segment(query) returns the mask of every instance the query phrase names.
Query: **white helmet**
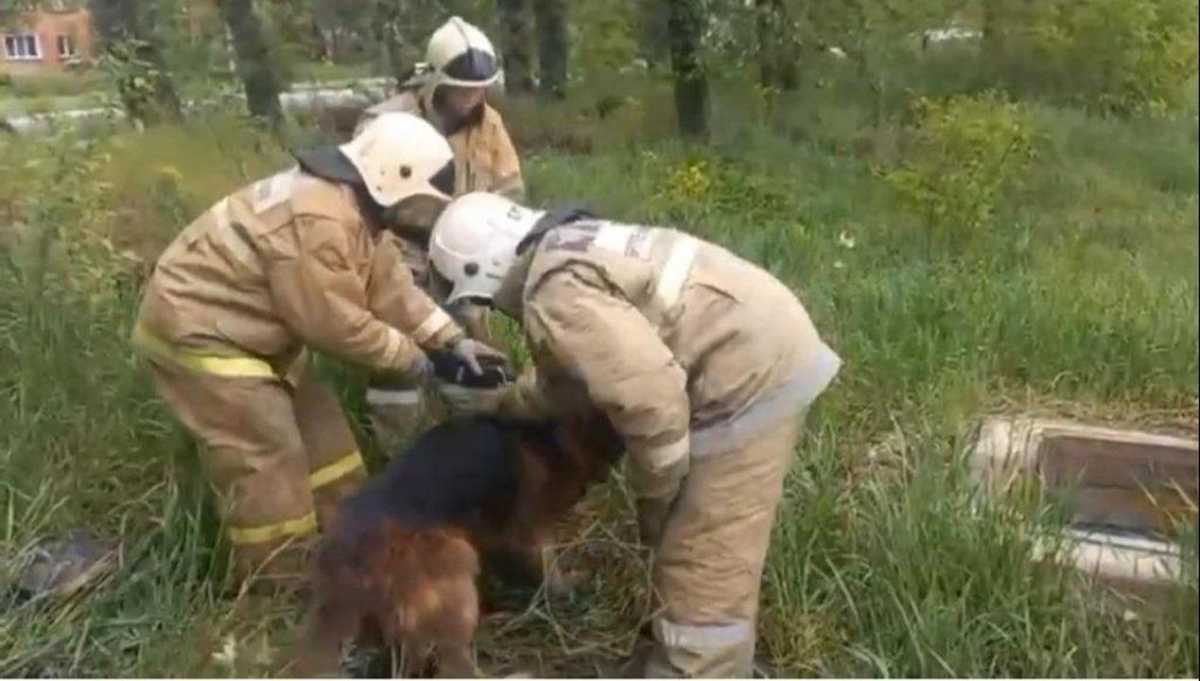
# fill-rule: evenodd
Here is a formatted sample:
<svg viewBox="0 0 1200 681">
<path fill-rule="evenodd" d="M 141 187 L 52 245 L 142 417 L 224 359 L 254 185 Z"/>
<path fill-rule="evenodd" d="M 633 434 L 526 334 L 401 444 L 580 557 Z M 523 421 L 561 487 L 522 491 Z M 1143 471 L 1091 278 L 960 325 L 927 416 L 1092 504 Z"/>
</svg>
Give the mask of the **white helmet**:
<svg viewBox="0 0 1200 681">
<path fill-rule="evenodd" d="M 438 275 L 446 280 L 450 287 L 445 303 L 451 304 L 464 299 L 475 298 L 491 301 L 517 258 L 516 247 L 546 213 L 521 206 L 499 195 L 476 192 L 458 197 L 444 210 L 434 225 L 430 240 L 429 256 L 433 268 Z"/>
<path fill-rule="evenodd" d="M 500 71 L 496 52 L 491 42 L 481 30 L 455 15 L 433 33 L 427 47 L 426 62 L 433 71 L 431 88 L 443 85 L 466 87 L 489 87 L 499 78 Z"/>
<path fill-rule="evenodd" d="M 411 196 L 426 195 L 448 201 L 454 190 L 454 155 L 449 143 L 429 122 L 415 115 L 399 112 L 382 113 L 366 124 L 358 135 L 339 148 L 358 172 L 373 200 L 381 206 L 390 207 Z"/>
</svg>

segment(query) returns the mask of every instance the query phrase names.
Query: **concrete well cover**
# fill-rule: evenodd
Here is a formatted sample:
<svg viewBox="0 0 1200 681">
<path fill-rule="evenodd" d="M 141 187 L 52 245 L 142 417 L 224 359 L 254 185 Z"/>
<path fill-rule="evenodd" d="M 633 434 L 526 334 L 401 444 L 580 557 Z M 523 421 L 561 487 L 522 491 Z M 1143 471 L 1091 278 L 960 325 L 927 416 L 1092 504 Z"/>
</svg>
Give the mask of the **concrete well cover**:
<svg viewBox="0 0 1200 681">
<path fill-rule="evenodd" d="M 1200 461 L 1197 441 L 1176 437 L 1135 431 L 1111 429 L 1059 420 L 993 417 L 983 422 L 971 459 L 972 472 L 989 493 L 1002 494 L 1022 479 L 1041 482 L 1043 495 L 1062 495 L 1071 515 L 1063 558 L 1092 575 L 1119 585 L 1137 587 L 1173 582 L 1182 569 L 1179 547 L 1169 539 L 1181 520 L 1195 524 L 1200 493 Z"/>
</svg>

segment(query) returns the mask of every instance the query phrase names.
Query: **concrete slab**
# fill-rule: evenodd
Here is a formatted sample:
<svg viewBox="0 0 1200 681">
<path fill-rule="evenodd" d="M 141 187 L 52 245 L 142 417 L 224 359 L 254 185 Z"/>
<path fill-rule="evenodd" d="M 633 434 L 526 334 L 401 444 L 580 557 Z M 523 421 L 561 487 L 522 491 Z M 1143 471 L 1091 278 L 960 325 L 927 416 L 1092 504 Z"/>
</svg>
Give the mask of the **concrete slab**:
<svg viewBox="0 0 1200 681">
<path fill-rule="evenodd" d="M 1071 517 L 1059 559 L 1123 590 L 1138 591 L 1172 585 L 1181 575 L 1182 566 L 1179 547 L 1171 540 L 1180 522 L 1196 524 L 1200 486 L 1200 448 L 1195 440 L 1144 432 L 1113 429 L 1066 421 L 1028 418 L 991 417 L 983 422 L 970 461 L 974 476 L 989 494 L 1005 494 L 1022 481 L 1039 483 L 1042 495 L 1064 501 Z M 1038 552 L 1043 553 L 1049 541 Z"/>
</svg>

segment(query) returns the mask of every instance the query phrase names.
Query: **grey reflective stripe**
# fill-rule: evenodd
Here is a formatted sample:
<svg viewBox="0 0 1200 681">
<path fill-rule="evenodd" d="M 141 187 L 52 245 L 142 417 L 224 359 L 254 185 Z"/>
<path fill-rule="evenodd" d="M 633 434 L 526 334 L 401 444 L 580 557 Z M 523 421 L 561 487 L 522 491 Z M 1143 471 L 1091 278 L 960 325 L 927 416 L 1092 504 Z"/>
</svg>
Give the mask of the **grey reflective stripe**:
<svg viewBox="0 0 1200 681">
<path fill-rule="evenodd" d="M 646 467 L 649 472 L 656 475 L 662 473 L 678 463 L 689 454 L 689 441 L 687 433 L 682 437 L 674 442 L 656 447 L 650 447 L 641 451 L 638 457 Z"/>
<path fill-rule="evenodd" d="M 447 326 L 454 323 L 452 318 L 444 311 L 440 308 L 435 307 L 416 329 L 411 334 L 413 338 L 418 344 L 423 345 L 427 344 L 434 336 Z"/>
<path fill-rule="evenodd" d="M 691 454 L 693 458 L 704 458 L 736 450 L 750 443 L 753 439 L 797 414 L 801 408 L 813 402 L 830 383 L 840 368 L 841 360 L 834 352 L 822 343 L 813 360 L 799 371 L 786 383 L 768 396 L 756 401 L 739 416 L 691 431 Z"/>
<path fill-rule="evenodd" d="M 740 645 L 751 639 L 754 633 L 753 622 L 748 620 L 733 620 L 726 623 L 709 625 L 687 625 L 670 622 L 664 618 L 655 618 L 652 625 L 655 637 L 661 644 L 669 648 L 700 649 L 727 648 Z"/>
<path fill-rule="evenodd" d="M 393 406 L 395 405 L 406 406 L 419 404 L 421 400 L 421 389 L 390 390 L 376 389 L 368 389 L 366 396 L 366 400 L 368 404 L 380 406 Z"/>
<path fill-rule="evenodd" d="M 653 299 L 661 312 L 665 313 L 673 308 L 679 301 L 691 269 L 699 250 L 699 244 L 688 236 L 681 236 L 679 241 L 673 244 L 670 252 L 665 262 L 662 266 L 653 293 Z"/>
</svg>

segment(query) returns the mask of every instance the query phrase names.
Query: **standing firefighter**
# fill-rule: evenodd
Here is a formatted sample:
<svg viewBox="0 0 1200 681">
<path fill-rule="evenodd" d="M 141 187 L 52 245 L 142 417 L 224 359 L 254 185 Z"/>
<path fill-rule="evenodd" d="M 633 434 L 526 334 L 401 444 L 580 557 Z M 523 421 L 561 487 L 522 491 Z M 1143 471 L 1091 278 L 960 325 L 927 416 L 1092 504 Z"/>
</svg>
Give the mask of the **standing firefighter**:
<svg viewBox="0 0 1200 681">
<path fill-rule="evenodd" d="M 604 411 L 625 440 L 642 541 L 656 551 L 654 582 L 665 609 L 652 623 L 653 636 L 625 670 L 636 676 L 749 676 L 752 671 L 760 581 L 776 510 L 805 412 L 837 374 L 841 359 L 822 341 L 795 294 L 770 274 L 717 246 L 671 229 L 630 226 L 596 219 L 578 211 L 550 214 L 528 210 L 498 196 L 472 193 L 451 203 L 436 223 L 431 240 L 431 260 L 437 285 L 447 289 L 449 302 L 465 298 L 489 302 L 523 323 L 536 371 L 493 399 L 457 405 L 461 410 L 493 410 L 509 416 L 530 416 L 592 403 Z"/>
<path fill-rule="evenodd" d="M 418 65 L 418 72 L 397 95 L 367 110 L 359 127 L 385 112 L 407 112 L 424 117 L 447 137 L 454 152 L 456 179 L 453 193 L 457 195 L 477 191 L 501 194 L 518 201 L 524 197 L 524 186 L 518 157 L 500 114 L 486 102 L 486 91 L 500 76 L 497 56 L 492 44 L 482 31 L 458 17 L 452 17 L 432 35 L 427 48 L 426 63 Z M 391 451 L 415 428 L 422 411 L 423 395 L 418 386 L 410 382 L 373 376 L 367 396 L 368 409 L 375 432 L 384 450 Z M 407 258 L 419 286 L 428 286 L 428 230 L 427 226 L 406 230 L 404 244 Z M 465 307 L 460 314 L 470 336 L 485 341 L 489 340 L 484 309 Z"/>
<path fill-rule="evenodd" d="M 427 122 L 407 114 L 390 114 L 377 118 L 349 143 L 296 155 L 299 165 L 228 195 L 186 228 L 161 256 L 147 286 L 132 339 L 148 361 L 159 394 L 203 446 L 203 464 L 221 502 L 239 579 L 257 575 L 276 583 L 296 576 L 311 534 L 330 523 L 337 500 L 354 489 L 365 477 L 361 456 L 338 400 L 309 372 L 307 346 L 372 368 L 417 378 L 429 375 L 431 364 L 422 349 L 448 349 L 471 364 L 484 348 L 472 340 L 414 284 L 396 239 L 386 228 L 398 219 L 432 221 L 453 188 L 452 152 L 445 140 Z"/>
</svg>

